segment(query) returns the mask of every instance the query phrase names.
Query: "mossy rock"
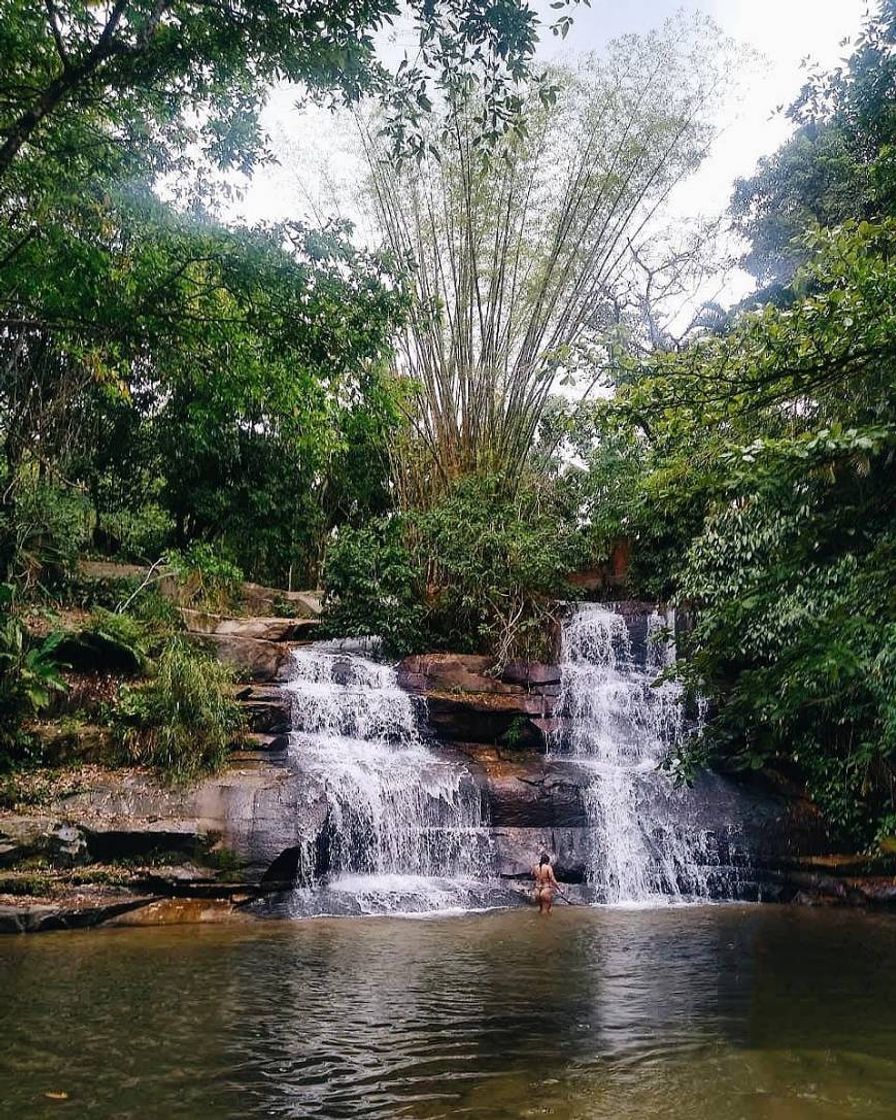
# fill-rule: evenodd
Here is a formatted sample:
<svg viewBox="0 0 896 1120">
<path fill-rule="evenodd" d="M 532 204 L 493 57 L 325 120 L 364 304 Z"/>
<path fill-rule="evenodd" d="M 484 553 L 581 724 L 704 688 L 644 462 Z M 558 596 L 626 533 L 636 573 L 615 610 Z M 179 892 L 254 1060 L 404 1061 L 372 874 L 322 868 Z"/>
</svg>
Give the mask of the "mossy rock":
<svg viewBox="0 0 896 1120">
<path fill-rule="evenodd" d="M 141 658 L 138 652 L 129 646 L 107 635 L 90 630 L 83 630 L 75 634 L 68 635 L 59 643 L 54 652 L 57 660 L 78 672 L 99 672 L 116 673 L 131 676 L 138 674 L 142 668 Z"/>
</svg>

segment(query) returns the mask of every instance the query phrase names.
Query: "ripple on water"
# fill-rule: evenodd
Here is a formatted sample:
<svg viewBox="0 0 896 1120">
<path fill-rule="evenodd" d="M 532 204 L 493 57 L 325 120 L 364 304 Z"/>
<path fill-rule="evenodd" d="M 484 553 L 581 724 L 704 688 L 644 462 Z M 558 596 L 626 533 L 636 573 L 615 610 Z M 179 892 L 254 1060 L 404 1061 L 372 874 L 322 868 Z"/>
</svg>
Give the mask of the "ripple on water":
<svg viewBox="0 0 896 1120">
<path fill-rule="evenodd" d="M 67 1116 L 108 1118 L 353 1117 L 472 1117 L 481 1120 L 543 1115 L 569 1120 L 876 1120 L 896 1115 L 896 1028 L 891 1011 L 896 993 L 896 921 L 862 914 L 835 915 L 762 908 L 716 907 L 641 911 L 559 910 L 550 921 L 519 911 L 428 922 L 370 919 L 271 924 L 240 930 L 194 928 L 63 935 L 0 942 L 4 1052 L 0 1058 L 0 1117 Z M 62 1090 L 70 1095 L 61 1107 L 43 1094 Z"/>
</svg>

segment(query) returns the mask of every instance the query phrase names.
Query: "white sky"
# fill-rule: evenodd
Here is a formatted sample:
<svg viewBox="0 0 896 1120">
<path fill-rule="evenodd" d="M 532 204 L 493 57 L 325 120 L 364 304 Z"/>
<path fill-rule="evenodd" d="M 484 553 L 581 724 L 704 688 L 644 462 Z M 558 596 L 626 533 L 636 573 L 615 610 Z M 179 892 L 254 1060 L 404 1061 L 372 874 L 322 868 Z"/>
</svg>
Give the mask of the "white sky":
<svg viewBox="0 0 896 1120">
<path fill-rule="evenodd" d="M 591 8 L 580 7 L 565 43 L 546 33 L 539 48 L 543 58 L 600 49 L 606 41 L 622 33 L 653 29 L 678 10 L 700 11 L 713 17 L 727 35 L 762 53 L 766 61 L 760 69 L 751 63 L 740 104 L 733 106 L 711 154 L 696 175 L 679 188 L 674 207 L 685 217 L 718 213 L 726 209 L 735 177 L 750 175 L 761 155 L 773 151 L 789 133 L 789 122 L 775 110 L 795 98 L 805 78 L 802 62 L 808 59 L 827 69 L 851 51 L 841 42 L 856 35 L 868 7 L 867 0 L 702 0 L 698 3 L 676 0 L 592 0 Z M 327 218 L 339 210 L 335 199 L 345 191 L 328 189 L 327 173 L 349 181 L 354 174 L 349 139 L 323 111 L 296 109 L 296 91 L 283 87 L 274 91 L 264 121 L 283 157 L 282 167 L 262 169 L 248 185 L 244 199 L 232 208 L 232 215 L 246 220 Z M 750 287 L 746 276 L 730 277 L 724 295 L 736 299 Z M 388 60 L 401 57 L 403 39 L 383 45 Z M 546 0 L 536 1 L 546 23 L 556 16 Z"/>
</svg>

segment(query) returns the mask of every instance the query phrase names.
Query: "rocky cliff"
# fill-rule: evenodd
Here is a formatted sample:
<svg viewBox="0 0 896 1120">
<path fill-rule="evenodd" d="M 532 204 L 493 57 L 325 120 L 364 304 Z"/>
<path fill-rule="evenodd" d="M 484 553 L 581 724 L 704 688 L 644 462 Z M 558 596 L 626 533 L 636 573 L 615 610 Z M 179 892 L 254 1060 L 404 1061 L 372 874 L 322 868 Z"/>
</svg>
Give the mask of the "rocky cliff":
<svg viewBox="0 0 896 1120">
<path fill-rule="evenodd" d="M 90 925 L 221 919 L 244 915 L 259 896 L 286 887 L 295 876 L 301 844 L 325 825 L 326 801 L 322 790 L 299 778 L 289 764 L 285 734 L 291 722 L 289 701 L 277 682 L 288 674 L 289 649 L 312 632 L 314 621 L 276 618 L 230 619 L 185 614 L 190 633 L 239 667 L 246 681 L 237 691 L 253 730 L 251 743 L 235 751 L 225 772 L 182 790 L 164 786 L 145 771 L 83 767 L 59 786 L 0 813 L 0 930 L 30 930 Z M 430 653 L 408 658 L 398 668 L 399 683 L 417 698 L 430 735 L 442 753 L 463 759 L 476 776 L 494 841 L 498 873 L 509 882 L 525 879 L 542 848 L 556 853 L 559 877 L 576 884 L 584 878 L 590 842 L 581 771 L 574 761 L 550 755 L 551 736 L 563 727 L 556 710 L 561 673 L 555 664 L 512 663 L 498 670 L 487 658 Z M 856 857 L 833 857 L 819 815 L 795 790 L 764 777 L 745 783 L 720 775 L 705 775 L 698 784 L 692 827 L 719 831 L 735 819 L 739 822 L 742 897 L 815 902 L 888 903 L 896 899 L 894 869 Z"/>
<path fill-rule="evenodd" d="M 582 794 L 588 782 L 579 764 L 550 753 L 551 736 L 563 731 L 564 719 L 557 711 L 560 667 L 542 663 L 511 663 L 498 670 L 488 658 L 450 654 L 432 654 L 409 657 L 399 666 L 399 681 L 425 704 L 428 726 L 444 751 L 461 753 L 479 777 L 495 839 L 500 874 L 509 878 L 528 876 L 538 851 L 555 852 L 560 876 L 571 883 L 583 881 L 592 839 Z M 791 886 L 790 872 L 812 866 L 812 857 L 828 852 L 829 839 L 817 812 L 795 789 L 762 776 L 747 781 L 706 773 L 695 784 L 690 827 L 720 835 L 737 821 L 738 851 L 728 856 L 743 868 L 739 888 L 740 897 L 787 898 L 809 883 Z"/>
</svg>

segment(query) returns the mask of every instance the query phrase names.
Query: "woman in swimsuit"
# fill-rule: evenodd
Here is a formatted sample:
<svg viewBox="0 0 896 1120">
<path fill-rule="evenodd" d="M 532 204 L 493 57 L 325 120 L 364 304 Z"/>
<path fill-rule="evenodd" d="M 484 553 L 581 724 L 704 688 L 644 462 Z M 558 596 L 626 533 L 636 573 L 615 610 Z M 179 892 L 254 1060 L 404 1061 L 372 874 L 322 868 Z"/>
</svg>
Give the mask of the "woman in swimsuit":
<svg viewBox="0 0 896 1120">
<path fill-rule="evenodd" d="M 542 853 L 539 863 L 533 870 L 533 875 L 535 880 L 534 899 L 538 904 L 540 914 L 550 914 L 552 909 L 554 893 L 558 886 L 548 854 Z"/>
</svg>

